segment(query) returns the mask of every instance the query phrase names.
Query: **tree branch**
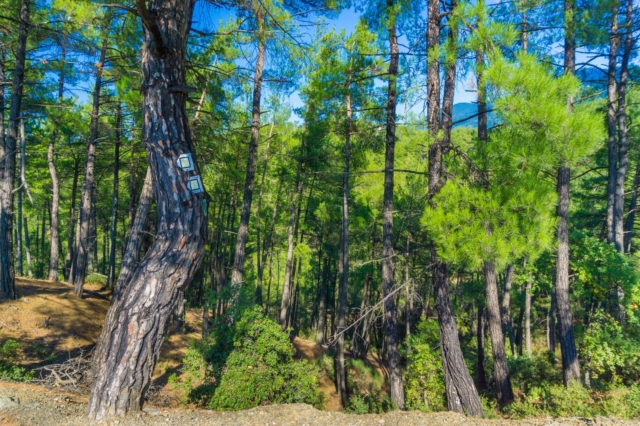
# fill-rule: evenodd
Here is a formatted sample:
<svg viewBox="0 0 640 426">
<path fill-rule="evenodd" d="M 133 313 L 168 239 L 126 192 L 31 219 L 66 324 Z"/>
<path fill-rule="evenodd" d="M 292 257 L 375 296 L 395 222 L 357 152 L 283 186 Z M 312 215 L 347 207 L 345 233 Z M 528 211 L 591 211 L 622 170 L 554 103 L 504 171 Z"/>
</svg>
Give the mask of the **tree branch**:
<svg viewBox="0 0 640 426">
<path fill-rule="evenodd" d="M 161 33 L 156 21 L 151 15 L 149 11 L 146 6 L 145 0 L 136 0 L 136 4 L 138 13 L 142 20 L 144 25 L 151 34 L 154 40 L 155 49 L 158 56 L 164 56 L 164 46 Z"/>
</svg>

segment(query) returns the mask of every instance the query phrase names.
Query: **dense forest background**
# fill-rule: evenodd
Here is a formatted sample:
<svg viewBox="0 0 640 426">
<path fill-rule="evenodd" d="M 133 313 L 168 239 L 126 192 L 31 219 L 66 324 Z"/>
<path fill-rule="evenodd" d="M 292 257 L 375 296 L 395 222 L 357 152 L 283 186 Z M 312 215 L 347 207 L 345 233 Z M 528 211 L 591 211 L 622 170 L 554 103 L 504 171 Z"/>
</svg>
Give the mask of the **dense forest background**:
<svg viewBox="0 0 640 426">
<path fill-rule="evenodd" d="M 219 409 L 240 409 L 271 402 L 325 403 L 317 390 L 319 377 L 330 377 L 343 408 L 360 413 L 402 408 L 430 411 L 451 410 L 473 415 L 589 415 L 640 416 L 640 281 L 635 220 L 640 182 L 640 117 L 637 62 L 638 4 L 632 0 L 465 1 L 403 0 L 341 2 L 260 0 L 216 1 L 195 1 L 184 53 L 185 84 L 171 86 L 171 92 L 184 103 L 193 155 L 190 191 L 201 194 L 207 238 L 167 308 L 178 321 L 197 309 L 203 339 L 190 343 L 182 372 L 171 380 L 186 400 Z M 152 89 L 144 69 L 149 51 L 141 50 L 144 37 L 156 37 L 153 21 L 163 2 L 123 2 L 3 0 L 0 21 L 1 171 L 0 263 L 2 296 L 13 299 L 21 295 L 15 276 L 70 282 L 80 298 L 85 283 L 100 283 L 117 298 L 129 284 L 167 219 L 184 213 L 157 207 L 162 186 L 148 168 L 147 119 L 142 97 Z M 324 354 L 309 364 L 293 360 L 288 335 L 315 342 Z M 377 356 L 386 370 L 380 383 L 362 384 L 369 356 Z"/>
</svg>

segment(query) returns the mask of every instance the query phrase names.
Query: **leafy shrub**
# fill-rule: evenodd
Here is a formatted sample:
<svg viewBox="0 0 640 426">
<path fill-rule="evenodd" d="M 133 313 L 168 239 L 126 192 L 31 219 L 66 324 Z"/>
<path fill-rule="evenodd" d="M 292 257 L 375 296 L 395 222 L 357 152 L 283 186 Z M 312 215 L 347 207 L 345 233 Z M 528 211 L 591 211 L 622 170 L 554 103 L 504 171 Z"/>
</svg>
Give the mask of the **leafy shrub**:
<svg viewBox="0 0 640 426">
<path fill-rule="evenodd" d="M 602 311 L 596 311 L 583 337 L 581 352 L 586 355 L 586 363 L 591 372 L 593 378 L 604 383 L 617 384 L 623 383 L 628 385 L 640 382 L 640 341 L 630 332 L 624 333 L 622 328 L 618 322 L 608 314 Z"/>
<path fill-rule="evenodd" d="M 21 381 L 29 380 L 33 378 L 33 371 L 27 370 L 26 368 L 15 365 L 15 361 L 18 355 L 19 346 L 18 342 L 12 339 L 7 339 L 0 347 L 0 378 L 8 380 Z"/>
<path fill-rule="evenodd" d="M 242 410 L 261 405 L 284 403 L 306 403 L 321 408 L 324 404 L 324 396 L 318 389 L 318 368 L 313 364 L 303 361 L 294 361 L 293 356 L 295 352 L 286 333 L 282 332 L 279 325 L 271 320 L 262 316 L 260 309 L 244 311 L 231 328 L 219 323 L 214 331 L 214 345 L 210 339 L 205 339 L 202 343 L 192 342 L 185 358 L 183 370 L 186 374 L 181 385 L 189 390 L 189 400 L 202 403 L 208 400 L 209 408 L 217 410 Z"/>
<path fill-rule="evenodd" d="M 557 368 L 553 365 L 548 353 L 543 354 L 534 354 L 530 356 L 526 355 L 515 358 L 508 358 L 508 365 L 512 383 L 514 388 L 518 388 L 521 392 L 526 393 L 532 388 L 542 386 L 546 383 L 558 383 L 563 379 Z"/>
<path fill-rule="evenodd" d="M 442 366 L 441 355 L 433 341 L 437 341 L 438 325 L 436 321 L 424 321 L 419 324 L 417 333 L 411 336 L 411 350 L 407 356 L 407 366 L 404 380 L 405 390 L 405 401 L 408 409 L 413 409 L 423 411 L 439 411 L 447 409 L 446 396 Z"/>
</svg>

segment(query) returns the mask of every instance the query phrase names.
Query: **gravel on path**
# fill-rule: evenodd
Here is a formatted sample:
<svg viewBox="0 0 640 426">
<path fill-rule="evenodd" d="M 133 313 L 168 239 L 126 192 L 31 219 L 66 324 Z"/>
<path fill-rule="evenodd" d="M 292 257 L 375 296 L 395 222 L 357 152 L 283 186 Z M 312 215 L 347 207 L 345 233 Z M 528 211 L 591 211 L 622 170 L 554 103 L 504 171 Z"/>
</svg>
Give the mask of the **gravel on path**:
<svg viewBox="0 0 640 426">
<path fill-rule="evenodd" d="M 459 414 L 447 412 L 435 413 L 406 412 L 396 411 L 379 415 L 357 415 L 318 410 L 306 404 L 294 404 L 265 406 L 238 412 L 214 412 L 209 410 L 180 408 L 176 409 L 145 407 L 142 412 L 125 418 L 111 419 L 100 422 L 89 421 L 86 416 L 87 398 L 41 387 L 36 385 L 0 382 L 0 408 L 0 425 L 21 426 L 42 426 L 65 425 L 73 426 L 100 425 L 134 426 L 143 425 L 164 425 L 259 426 L 362 426 L 366 425 L 381 426 L 415 426 L 419 425 L 440 426 L 504 426 L 509 425 L 532 426 L 617 426 L 640 425 L 640 422 L 597 417 L 593 419 L 577 418 L 560 419 L 546 418 L 535 418 L 516 421 L 505 419 L 471 419 Z"/>
</svg>

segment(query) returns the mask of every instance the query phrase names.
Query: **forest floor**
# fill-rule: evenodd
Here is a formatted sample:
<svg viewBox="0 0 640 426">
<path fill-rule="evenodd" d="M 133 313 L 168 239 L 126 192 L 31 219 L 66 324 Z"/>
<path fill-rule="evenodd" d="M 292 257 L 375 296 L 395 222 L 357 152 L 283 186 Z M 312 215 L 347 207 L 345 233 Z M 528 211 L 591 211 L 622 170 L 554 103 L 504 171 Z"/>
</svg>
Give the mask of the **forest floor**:
<svg viewBox="0 0 640 426">
<path fill-rule="evenodd" d="M 175 325 L 170 326 L 154 376 L 154 391 L 142 414 L 125 419 L 113 420 L 102 424 L 119 425 L 197 424 L 216 425 L 423 425 L 497 425 L 515 424 L 536 426 L 541 425 L 628 425 L 640 423 L 602 418 L 588 419 L 559 419 L 543 418 L 529 419 L 516 422 L 507 419 L 489 420 L 476 420 L 452 413 L 393 412 L 380 415 L 353 415 L 336 412 L 341 409 L 332 379 L 326 376 L 321 377 L 320 388 L 328 397 L 324 412 L 303 404 L 266 406 L 240 412 L 214 412 L 180 404 L 180 393 L 167 380 L 174 373 L 179 375 L 188 342 L 201 336 L 200 312 L 188 310 L 185 329 L 179 331 Z M 99 336 L 109 303 L 108 295 L 100 289 L 100 285 L 86 285 L 85 298 L 77 299 L 70 284 L 19 278 L 16 283 L 19 299 L 10 301 L 0 301 L 0 343 L 8 339 L 13 339 L 20 343 L 19 365 L 33 369 L 46 365 L 60 363 L 92 350 Z M 0 425 L 89 425 L 85 414 L 88 389 L 48 388 L 37 383 L 9 383 L 0 381 Z M 297 358 L 313 361 L 322 355 L 326 348 L 297 337 L 293 339 Z M 374 353 L 364 363 L 383 378 L 388 376 L 385 365 Z"/>
</svg>

